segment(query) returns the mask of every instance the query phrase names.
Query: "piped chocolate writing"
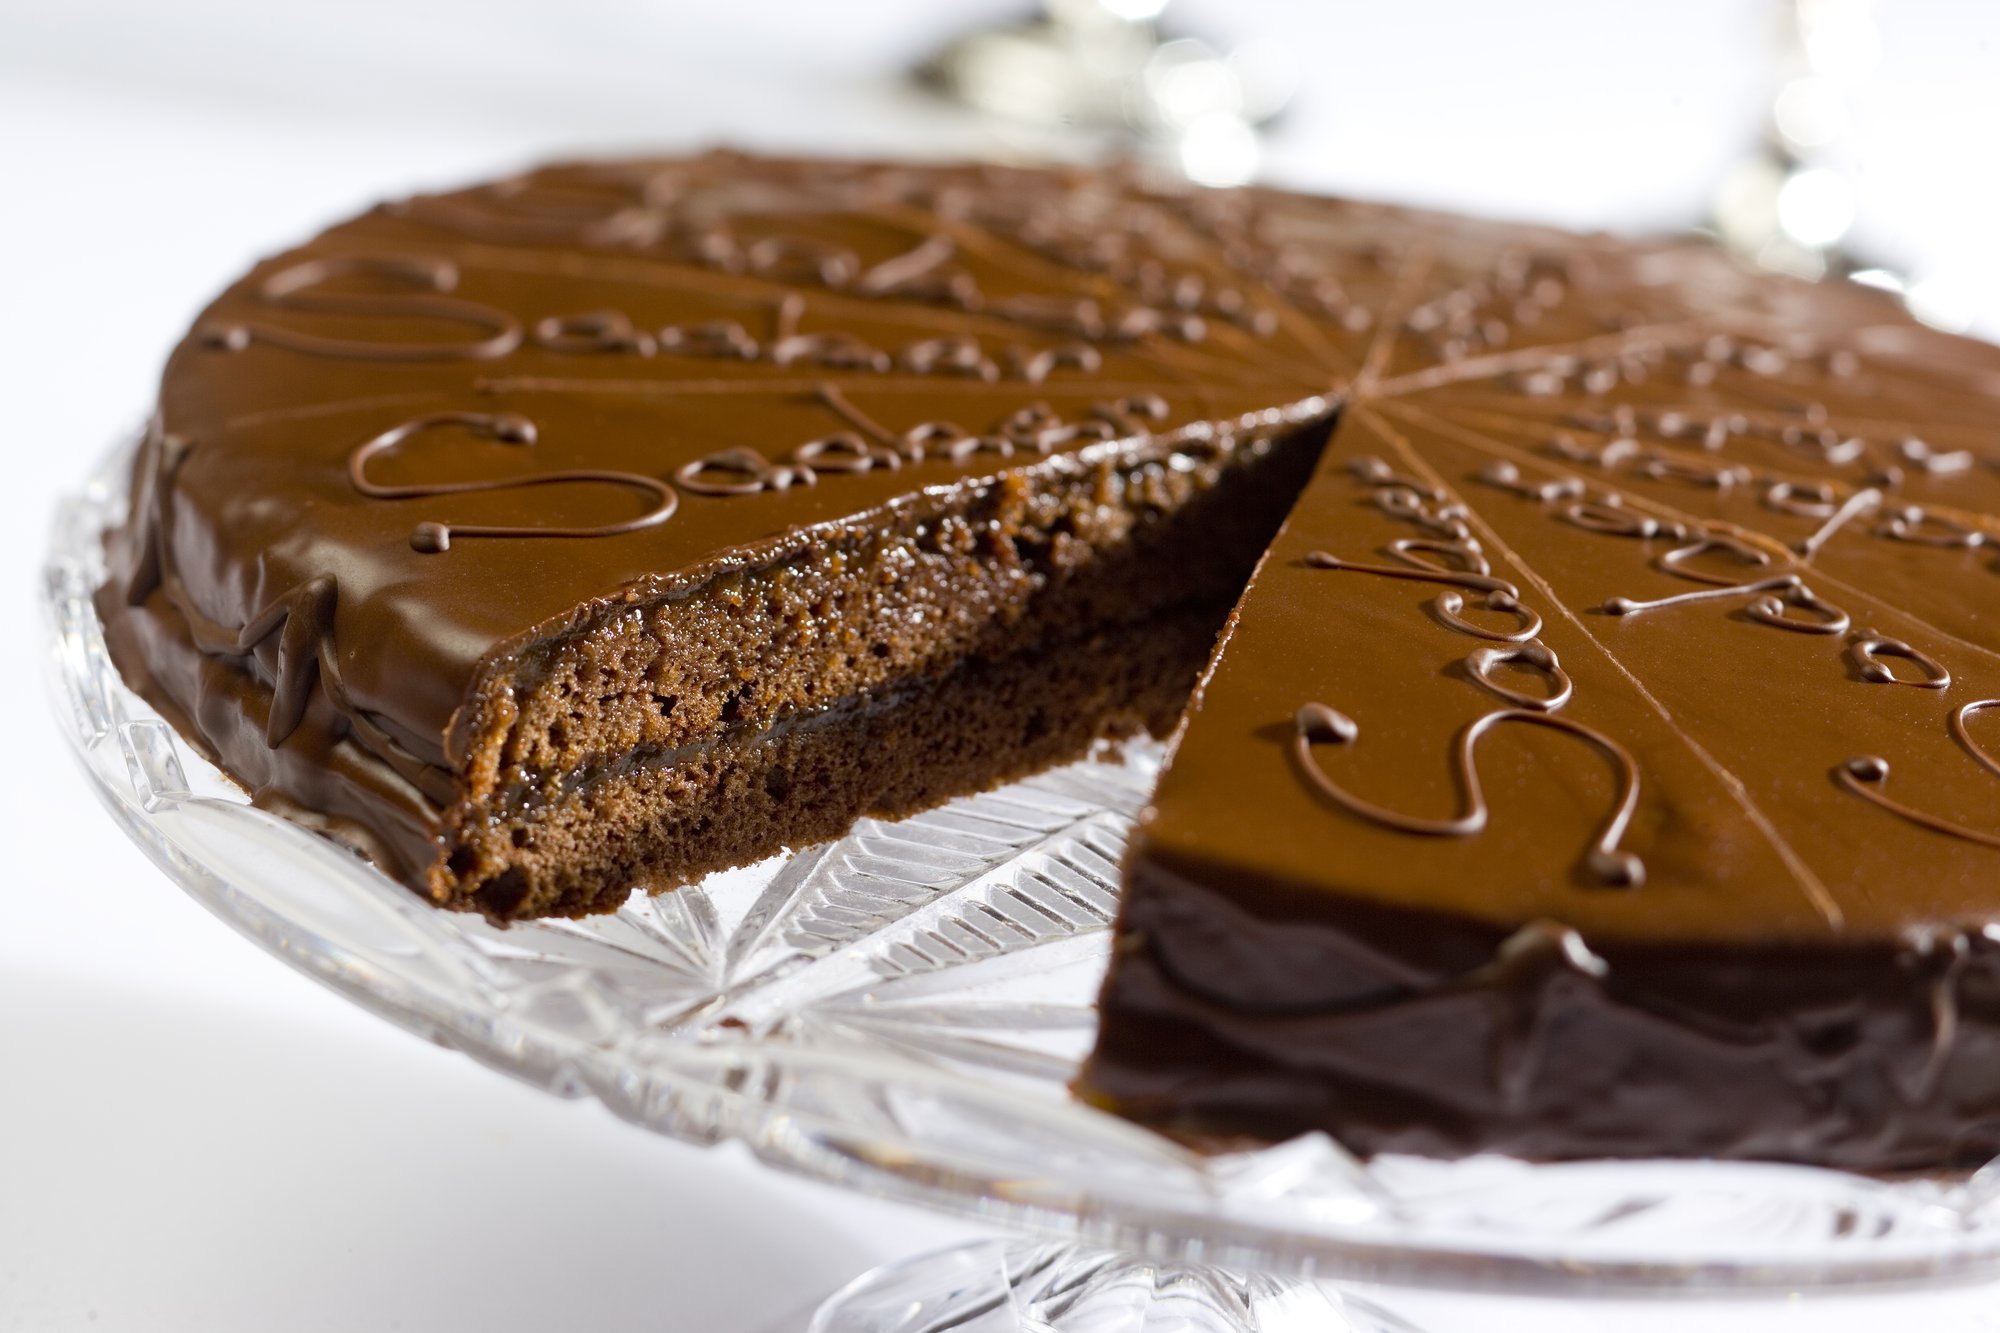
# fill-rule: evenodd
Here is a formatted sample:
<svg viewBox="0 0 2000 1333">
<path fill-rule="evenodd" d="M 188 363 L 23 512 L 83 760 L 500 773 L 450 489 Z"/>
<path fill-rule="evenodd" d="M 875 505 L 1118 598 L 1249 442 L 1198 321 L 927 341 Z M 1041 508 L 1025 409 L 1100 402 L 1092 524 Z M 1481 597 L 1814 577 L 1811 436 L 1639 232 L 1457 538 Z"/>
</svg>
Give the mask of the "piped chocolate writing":
<svg viewBox="0 0 2000 1333">
<path fill-rule="evenodd" d="M 668 521 L 678 506 L 678 494 L 662 480 L 641 474 L 605 469 L 569 469 L 473 481 L 385 484 L 372 481 L 367 474 L 370 461 L 427 432 L 456 427 L 500 444 L 525 447 L 535 444 L 538 430 L 530 419 L 515 413 L 441 412 L 418 417 L 382 432 L 357 447 L 348 458 L 348 474 L 355 491 L 378 500 L 426 499 L 560 485 L 596 484 L 635 489 L 651 500 L 649 508 L 633 518 L 593 525 L 456 524 L 427 519 L 411 528 L 410 547 L 425 554 L 448 551 L 453 538 L 594 538 L 634 532 Z"/>
<path fill-rule="evenodd" d="M 1891 773 L 1888 759 L 1874 755 L 1862 755 L 1847 760 L 1833 771 L 1835 779 L 1842 787 L 1901 818 L 1925 828 L 1986 847 L 2000 848 L 2000 832 L 1974 829 L 1891 797 L 1885 790 Z M 1967 724 L 1970 718 L 1989 709 L 2000 708 L 2000 699 L 1981 699 L 1964 704 L 1951 713 L 1948 724 L 1951 735 L 1987 773 L 2000 778 L 2000 761 L 1971 737 Z"/>
<path fill-rule="evenodd" d="M 1474 754 L 1481 738 L 1500 725 L 1517 723 L 1550 728 L 1581 739 L 1610 761 L 1616 781 L 1614 804 L 1584 858 L 1583 866 L 1595 880 L 1612 887 L 1637 888 L 1646 878 L 1642 859 L 1618 846 L 1637 806 L 1639 787 L 1637 764 L 1627 749 L 1600 731 L 1539 708 L 1504 709 L 1484 714 L 1461 729 L 1452 747 L 1452 770 L 1464 808 L 1457 815 L 1439 818 L 1408 815 L 1360 798 L 1329 777 L 1314 755 L 1316 744 L 1350 745 L 1359 738 L 1359 729 L 1352 719 L 1327 705 L 1309 702 L 1297 713 L 1292 754 L 1299 770 L 1322 796 L 1349 813 L 1397 832 L 1430 837 L 1466 837 L 1485 830 L 1489 814 Z"/>
</svg>

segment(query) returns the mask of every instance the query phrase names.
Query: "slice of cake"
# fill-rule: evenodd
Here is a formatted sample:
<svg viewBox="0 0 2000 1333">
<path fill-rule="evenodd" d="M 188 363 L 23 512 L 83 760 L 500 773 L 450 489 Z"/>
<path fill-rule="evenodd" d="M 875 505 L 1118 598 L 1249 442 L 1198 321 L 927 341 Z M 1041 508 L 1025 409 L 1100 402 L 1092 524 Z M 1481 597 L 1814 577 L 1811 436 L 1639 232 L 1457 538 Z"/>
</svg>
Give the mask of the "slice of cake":
<svg viewBox="0 0 2000 1333">
<path fill-rule="evenodd" d="M 660 889 L 840 833 L 863 813 L 898 815 L 1086 752 L 1096 738 L 1169 730 L 1244 579 L 1313 461 L 1328 409 L 1313 320 L 1242 284 L 1168 200 L 1103 229 L 1094 216 L 1130 194 L 1044 172 L 770 161 L 714 157 L 569 168 L 379 209 L 261 265 L 212 305 L 171 361 L 102 604 L 116 660 L 147 695 L 263 802 L 349 840 L 438 903 L 504 918 L 611 910 L 638 884 Z"/>
<path fill-rule="evenodd" d="M 1184 1130 L 1280 1136 L 1331 1127 L 1354 1149 L 1448 1155 L 1492 1149 L 1530 1158 L 1677 1154 L 1810 1160 L 1872 1169 L 1983 1162 L 2000 1150 L 2000 960 L 1981 924 L 1993 917 L 2000 784 L 1979 763 L 2000 753 L 2000 717 L 1980 719 L 1976 699 L 2000 704 L 2000 658 L 1930 623 L 1888 582 L 1853 583 L 1830 557 L 1838 545 L 1895 541 L 1846 524 L 1809 560 L 1793 548 L 1832 520 L 1764 508 L 1773 479 L 1720 506 L 1712 489 L 1552 456 L 1544 434 L 1408 401 L 1351 410 L 1239 610 L 1130 854 L 1120 953 L 1102 1004 L 1101 1044 L 1085 1080 L 1093 1095 L 1138 1117 Z M 1654 446 L 1687 468 L 1718 466 L 1705 450 Z M 1426 534 L 1423 524 L 1456 509 L 1466 535 Z M 1823 506 L 1835 514 L 1858 492 L 1831 482 Z M 1421 501 L 1380 504 L 1390 485 Z"/>
<path fill-rule="evenodd" d="M 1764 1157 L 1887 1171 L 1985 1163 L 2000 1147 L 2000 627 L 2000 351 L 1923 330 L 1862 289 L 1750 280 L 1693 252 L 1639 272 L 1689 318 L 1555 352 L 1481 354 L 1356 385 L 1319 466 L 1234 614 L 1128 856 L 1123 914 L 1085 1094 L 1130 1116 L 1182 1132 L 1277 1137 L 1324 1128 L 1361 1153 Z M 1598 275 L 1575 274 L 1573 300 L 1607 310 L 1629 295 Z M 1435 308 L 1435 278 L 1414 277 L 1410 309 Z"/>
<path fill-rule="evenodd" d="M 2000 1152 L 2000 985 L 1990 933 L 2000 921 L 2000 593 L 1988 544 L 2000 540 L 2000 352 L 1923 330 L 1878 294 L 1754 275 L 1697 244 L 1624 242 L 1269 191 L 1161 191 L 1117 174 L 713 156 L 572 166 L 378 209 L 261 265 L 210 307 L 170 363 L 99 604 L 120 670 L 260 801 L 348 841 L 436 903 L 505 919 L 611 910 L 637 885 L 657 891 L 1086 753 L 1099 738 L 1172 730 L 1202 680 L 1136 844 L 1087 1096 L 1145 1122 L 1204 1135 L 1328 1129 L 1361 1151 L 1753 1155 L 1900 1169 Z"/>
</svg>

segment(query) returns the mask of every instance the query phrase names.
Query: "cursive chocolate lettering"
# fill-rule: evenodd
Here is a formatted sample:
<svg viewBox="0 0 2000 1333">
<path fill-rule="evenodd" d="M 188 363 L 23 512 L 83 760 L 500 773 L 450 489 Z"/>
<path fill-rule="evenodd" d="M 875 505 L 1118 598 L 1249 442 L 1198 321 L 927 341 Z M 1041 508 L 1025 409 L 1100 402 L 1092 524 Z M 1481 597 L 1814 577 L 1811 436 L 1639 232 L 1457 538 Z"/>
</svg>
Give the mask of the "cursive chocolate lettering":
<svg viewBox="0 0 2000 1333">
<path fill-rule="evenodd" d="M 1517 466 L 1507 460 L 1495 460 L 1477 474 L 1479 480 L 1522 497 L 1546 503 L 1580 497 L 1586 492 L 1583 483 L 1576 478 L 1564 477 L 1536 483 L 1526 481 Z"/>
<path fill-rule="evenodd" d="M 684 465 L 674 473 L 675 484 L 692 493 L 713 498 L 753 495 L 766 491 L 783 491 L 795 485 L 814 485 L 817 475 L 809 468 L 773 463 L 758 451 L 743 446 L 718 452 Z"/>
<path fill-rule="evenodd" d="M 1829 506 L 1823 523 L 1815 532 L 1793 545 L 1792 550 L 1804 560 L 1811 560 L 1828 540 L 1852 519 L 1877 507 L 1882 499 L 1882 492 L 1872 487 L 1855 493 L 1837 507 Z"/>
<path fill-rule="evenodd" d="M 1733 588 L 1740 586 L 1731 578 L 1701 571 L 1691 566 L 1691 562 L 1710 552 L 1719 552 L 1746 566 L 1769 567 L 1772 563 L 1772 554 L 1747 541 L 1722 532 L 1703 529 L 1690 543 L 1665 552 L 1655 560 L 1655 566 L 1662 571 L 1692 581 Z"/>
<path fill-rule="evenodd" d="M 1679 540 L 1686 536 L 1686 528 L 1681 524 L 1663 521 L 1626 507 L 1619 493 L 1611 492 L 1598 499 L 1577 501 L 1558 511 L 1558 517 L 1574 526 L 1604 535 L 1643 540 L 1664 537 Z"/>
<path fill-rule="evenodd" d="M 449 411 L 423 415 L 388 429 L 361 444 L 349 456 L 348 473 L 353 489 L 370 498 L 389 500 L 414 499 L 502 491 L 549 485 L 604 484 L 636 489 L 652 497 L 653 503 L 644 514 L 618 522 L 587 526 L 547 526 L 452 524 L 439 521 L 418 522 L 408 538 L 414 550 L 430 554 L 448 551 L 452 538 L 593 538 L 630 533 L 667 521 L 677 509 L 678 497 L 672 487 L 660 479 L 635 473 L 597 469 L 572 469 L 486 480 L 385 485 L 370 481 L 367 473 L 368 462 L 422 433 L 454 426 L 498 443 L 532 447 L 538 436 L 533 422 L 520 414 Z"/>
<path fill-rule="evenodd" d="M 1813 593 L 1797 574 L 1787 574 L 1743 584 L 1715 586 L 1645 602 L 1625 597 L 1611 597 L 1601 607 L 1605 614 L 1622 617 L 1672 606 L 1744 596 L 1756 596 L 1745 611 L 1751 618 L 1770 626 L 1805 633 L 1828 635 L 1845 633 L 1852 621 L 1846 612 Z M 1788 614 L 1788 607 L 1807 613 L 1805 619 Z"/>
<path fill-rule="evenodd" d="M 1920 438 L 1911 437 L 1901 440 L 1896 447 L 1898 457 L 1931 475 L 1940 476 L 1956 475 L 1971 470 L 1975 457 L 1967 450 L 1937 451 Z"/>
<path fill-rule="evenodd" d="M 1515 706 L 1552 713 L 1561 708 L 1573 694 L 1573 682 L 1561 665 L 1555 652 L 1536 640 L 1504 648 L 1484 647 L 1474 649 L 1465 659 L 1466 670 L 1475 683 Z M 1500 683 L 1492 674 L 1495 667 L 1510 664 L 1526 666 L 1542 674 L 1550 683 L 1550 692 L 1545 695 L 1530 694 Z"/>
<path fill-rule="evenodd" d="M 1861 631 L 1849 646 L 1858 675 L 1864 680 L 1873 683 L 1903 684 L 1919 688 L 1942 689 L 1949 686 L 1952 678 L 1949 671 L 1935 659 L 1906 642 L 1869 629 Z M 1920 678 L 1910 679 L 1899 676 L 1883 659 L 1893 657 L 1912 662 L 1923 672 Z"/>
<path fill-rule="evenodd" d="M 1567 434 L 1558 434 L 1545 445 L 1545 451 L 1566 461 L 1589 464 L 1609 470 L 1641 451 L 1638 443 L 1629 437 L 1629 431 L 1596 447 L 1582 444 Z"/>
<path fill-rule="evenodd" d="M 1681 459 L 1656 451 L 1644 454 L 1637 468 L 1641 475 L 1657 480 L 1671 480 L 1693 486 L 1726 491 L 1751 478 L 1749 469 L 1734 465 L 1717 465 Z"/>
<path fill-rule="evenodd" d="M 1419 538 L 1397 539 L 1386 549 L 1397 565 L 1378 565 L 1349 561 L 1321 549 L 1307 553 L 1306 562 L 1312 567 L 1450 585 L 1431 603 L 1432 614 L 1449 628 L 1475 637 L 1513 643 L 1531 639 L 1540 633 L 1544 622 L 1536 612 L 1520 603 L 1518 590 L 1513 584 L 1492 576 L 1489 564 L 1475 539 L 1467 537 L 1451 540 Z M 1455 588 L 1482 594 L 1481 609 L 1517 617 L 1522 623 L 1512 631 L 1492 631 L 1464 619 L 1465 599 Z M 1435 555 L 1453 563 L 1441 563 L 1430 557 Z"/>
<path fill-rule="evenodd" d="M 628 316 L 619 311 L 606 309 L 572 315 L 547 317 L 535 324 L 534 335 L 536 343 L 550 351 L 575 354 L 626 353 L 649 357 L 657 352 L 660 343 L 653 335 L 635 328 Z"/>
<path fill-rule="evenodd" d="M 657 341 L 660 349 L 674 354 L 694 357 L 754 360 L 761 354 L 761 346 L 740 323 L 728 320 L 715 320 L 692 325 L 669 325 L 659 331 Z"/>
<path fill-rule="evenodd" d="M 1891 771 L 1888 760 L 1880 756 L 1864 755 L 1851 758 L 1834 769 L 1835 782 L 1844 789 L 1913 824 L 1984 847 L 2000 848 L 2000 834 L 1971 828 L 1946 818 L 1930 813 L 1891 797 L 1885 789 Z M 1974 712 L 2000 704 L 2000 700 L 1988 699 L 1964 705 L 1951 716 L 1955 734 L 1964 740 L 1964 719 Z M 1976 758 L 1991 771 L 2000 774 L 2000 763 L 1967 741 Z"/>
<path fill-rule="evenodd" d="M 986 355 L 976 339 L 964 337 L 942 337 L 918 341 L 903 347 L 896 355 L 897 367 L 909 373 L 921 375 L 939 374 L 963 376 L 991 383 L 999 378 L 999 367 Z"/>
<path fill-rule="evenodd" d="M 1920 506 L 1910 505 L 1901 507 L 1886 515 L 1878 531 L 1881 535 L 1897 541 L 1946 549 L 1971 549 L 1985 545 L 1988 539 L 1985 532 L 1954 519 L 1942 517 Z"/>
<path fill-rule="evenodd" d="M 895 297 L 948 304 L 973 311 L 984 303 L 976 281 L 963 269 L 945 267 L 956 254 L 956 244 L 947 236 L 935 235 L 925 239 L 909 251 L 882 262 L 862 273 L 853 285 L 856 292 L 873 297 Z"/>
<path fill-rule="evenodd" d="M 1089 374 L 1097 373 L 1103 360 L 1096 348 L 1084 343 L 1069 343 L 1054 347 L 1031 351 L 1020 346 L 1009 349 L 1008 356 L 1013 377 L 1029 383 L 1042 383 L 1057 369 L 1070 368 Z"/>
<path fill-rule="evenodd" d="M 751 243 L 743 252 L 743 261 L 750 273 L 780 281 L 815 281 L 831 288 L 844 287 L 855 279 L 861 268 L 859 259 L 851 249 L 837 244 L 800 237 L 768 236 Z"/>
<path fill-rule="evenodd" d="M 1618 846 L 1636 808 L 1640 783 L 1636 762 L 1623 745 L 1592 728 L 1540 709 L 1505 709 L 1487 713 L 1461 728 L 1453 748 L 1453 771 L 1463 807 L 1459 814 L 1445 818 L 1412 817 L 1357 797 L 1327 776 L 1315 757 L 1314 744 L 1354 744 L 1360 730 L 1350 717 L 1316 701 L 1302 706 L 1296 716 L 1292 754 L 1303 775 L 1318 793 L 1347 812 L 1388 829 L 1417 836 L 1464 837 L 1484 831 L 1490 818 L 1474 755 L 1479 741 L 1492 729 L 1512 722 L 1550 728 L 1580 738 L 1611 761 L 1618 785 L 1614 806 L 1585 857 L 1584 867 L 1592 877 L 1609 886 L 1635 889 L 1644 883 L 1643 860 Z"/>
<path fill-rule="evenodd" d="M 506 355 L 519 346 L 523 331 L 514 317 L 494 307 L 450 295 L 460 283 L 458 266 L 445 259 L 425 257 L 335 256 L 298 261 L 264 278 L 255 289 L 257 300 L 281 310 L 387 319 L 419 319 L 472 326 L 483 335 L 472 340 L 421 342 L 332 337 L 261 322 L 226 322 L 204 326 L 199 334 L 209 345 L 238 352 L 258 341 L 306 355 L 380 361 L 492 360 Z M 328 283 L 353 278 L 373 280 L 402 290 L 366 293 L 318 290 Z"/>
</svg>

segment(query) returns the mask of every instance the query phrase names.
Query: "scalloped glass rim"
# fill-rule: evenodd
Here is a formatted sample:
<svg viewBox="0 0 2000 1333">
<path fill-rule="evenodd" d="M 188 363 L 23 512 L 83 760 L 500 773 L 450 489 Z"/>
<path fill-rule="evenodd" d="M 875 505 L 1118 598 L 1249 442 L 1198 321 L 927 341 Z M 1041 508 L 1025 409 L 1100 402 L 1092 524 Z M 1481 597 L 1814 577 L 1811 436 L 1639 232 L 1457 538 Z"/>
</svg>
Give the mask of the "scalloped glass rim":
<svg viewBox="0 0 2000 1333">
<path fill-rule="evenodd" d="M 1070 1099 L 1063 1087 L 1090 1039 L 1122 835 L 1148 791 L 1158 751 L 1143 745 L 894 824 L 867 821 L 848 837 L 656 899 L 638 895 L 616 917 L 493 928 L 480 919 L 435 911 L 368 865 L 305 829 L 255 809 L 126 687 L 109 662 L 90 594 L 102 577 L 101 534 L 122 512 L 129 443 L 58 507 L 44 574 L 48 666 L 58 724 L 101 800 L 128 835 L 186 892 L 276 956 L 393 1022 L 558 1096 L 594 1096 L 623 1119 L 697 1144 L 739 1139 L 767 1164 L 842 1186 L 1079 1244 L 1242 1269 L 1505 1292 L 1731 1294 L 1992 1279 L 2000 1274 L 2000 1163 L 1965 1178 L 1888 1181 L 1789 1165 L 1626 1161 L 1536 1165 L 1492 1157 L 1450 1162 L 1384 1157 L 1362 1165 L 1319 1134 L 1257 1151 L 1206 1157 Z"/>
</svg>

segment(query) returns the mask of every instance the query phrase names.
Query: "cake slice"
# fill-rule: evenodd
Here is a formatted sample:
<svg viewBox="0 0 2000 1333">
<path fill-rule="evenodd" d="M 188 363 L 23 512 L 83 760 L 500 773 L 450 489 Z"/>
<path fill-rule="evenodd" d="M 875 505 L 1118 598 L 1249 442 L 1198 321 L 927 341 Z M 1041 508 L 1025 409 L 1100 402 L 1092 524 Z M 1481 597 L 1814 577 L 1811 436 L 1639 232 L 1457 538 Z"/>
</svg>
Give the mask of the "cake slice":
<svg viewBox="0 0 2000 1333">
<path fill-rule="evenodd" d="M 503 919 L 612 910 L 637 886 L 660 890 L 842 832 L 861 814 L 898 815 L 1086 753 L 1097 739 L 1170 729 L 1221 623 L 1323 440 L 1330 380 L 1312 359 L 1311 321 L 1265 293 L 1247 295 L 1173 204 L 1044 172 L 789 162 L 720 156 L 570 168 L 375 210 L 261 266 L 215 302 L 171 361 L 101 603 L 115 660 L 144 693 L 263 802 L 348 840 L 437 903 Z"/>
<path fill-rule="evenodd" d="M 1934 419 L 1925 439 L 1875 420 L 1821 440 L 1823 424 L 1891 410 L 1893 369 L 1858 359 L 1845 376 L 1791 368 L 1742 383 L 1726 365 L 1686 382 L 1549 404 L 1489 382 L 1352 404 L 1226 631 L 1129 853 L 1118 945 L 1084 1093 L 1126 1115 L 1181 1132 L 1279 1138 L 1318 1128 L 1363 1153 L 1747 1157 L 1887 1170 L 1983 1163 L 2000 1151 L 2000 955 L 1991 926 L 2000 903 L 2000 635 L 1986 541 L 2000 538 L 1995 485 L 1992 439 Z M 1685 368 L 1725 351 L 1705 339 L 1661 356 Z"/>
</svg>

